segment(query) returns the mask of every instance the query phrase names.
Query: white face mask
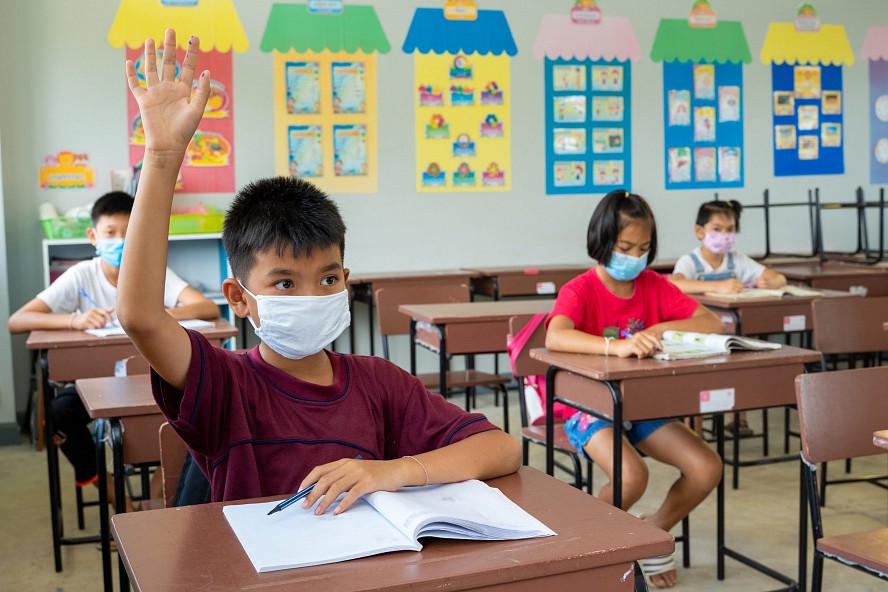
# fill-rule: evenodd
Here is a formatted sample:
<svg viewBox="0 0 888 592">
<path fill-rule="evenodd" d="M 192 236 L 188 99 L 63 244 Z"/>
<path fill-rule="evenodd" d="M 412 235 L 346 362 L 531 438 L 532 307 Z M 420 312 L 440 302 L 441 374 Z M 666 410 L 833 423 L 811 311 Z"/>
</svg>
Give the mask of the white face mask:
<svg viewBox="0 0 888 592">
<path fill-rule="evenodd" d="M 247 317 L 255 330 L 256 335 L 272 349 L 283 357 L 296 360 L 315 354 L 334 341 L 350 324 L 350 316 L 347 290 L 326 296 L 274 296 L 253 294 L 241 284 L 242 289 L 256 300 L 261 325 L 257 327 L 252 317 Z"/>
</svg>

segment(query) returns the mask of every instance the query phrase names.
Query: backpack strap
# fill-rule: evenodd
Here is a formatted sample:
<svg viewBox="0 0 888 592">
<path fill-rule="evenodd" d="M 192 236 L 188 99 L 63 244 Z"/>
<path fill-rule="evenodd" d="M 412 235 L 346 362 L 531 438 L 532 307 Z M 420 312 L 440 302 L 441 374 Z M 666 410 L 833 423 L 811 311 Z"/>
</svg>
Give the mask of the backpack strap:
<svg viewBox="0 0 888 592">
<path fill-rule="evenodd" d="M 509 339 L 507 347 L 511 367 L 514 375 L 515 363 L 522 350 L 526 345 L 535 331 L 544 321 L 547 315 L 546 313 L 536 313 L 531 318 L 516 334 Z"/>
</svg>

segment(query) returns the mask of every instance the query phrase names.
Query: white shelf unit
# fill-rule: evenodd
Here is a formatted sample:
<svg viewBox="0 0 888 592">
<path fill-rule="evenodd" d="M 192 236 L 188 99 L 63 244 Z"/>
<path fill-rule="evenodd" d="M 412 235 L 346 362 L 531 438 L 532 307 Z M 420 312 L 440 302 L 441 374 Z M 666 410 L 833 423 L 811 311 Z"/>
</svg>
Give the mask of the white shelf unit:
<svg viewBox="0 0 888 592">
<path fill-rule="evenodd" d="M 221 233 L 203 233 L 199 234 L 169 234 L 168 266 L 193 287 L 204 293 L 211 300 L 219 306 L 222 316 L 234 325 L 236 320 L 221 293 L 221 282 L 231 275 Z M 95 256 L 95 249 L 85 237 L 77 239 L 42 239 L 42 255 L 44 288 L 50 285 L 50 262 L 54 259 L 87 259 Z"/>
</svg>

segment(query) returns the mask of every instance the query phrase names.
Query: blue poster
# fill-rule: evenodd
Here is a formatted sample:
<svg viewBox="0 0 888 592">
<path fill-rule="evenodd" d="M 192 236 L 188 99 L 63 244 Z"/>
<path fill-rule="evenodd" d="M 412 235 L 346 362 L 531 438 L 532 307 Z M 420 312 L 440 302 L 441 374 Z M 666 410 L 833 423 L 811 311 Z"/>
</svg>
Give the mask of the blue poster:
<svg viewBox="0 0 888 592">
<path fill-rule="evenodd" d="M 606 193 L 617 188 L 631 189 L 631 61 L 571 60 L 545 58 L 546 150 L 546 194 L 571 194 Z"/>
<path fill-rule="evenodd" d="M 780 64 L 772 63 L 772 97 L 774 164 L 774 176 L 783 176 L 835 174 L 844 174 L 842 66 L 814 64 Z"/>
<path fill-rule="evenodd" d="M 888 184 L 888 61 L 880 60 L 873 60 L 869 62 L 870 96 L 870 104 L 871 148 L 870 152 L 871 166 L 871 184 Z"/>
<path fill-rule="evenodd" d="M 697 189 L 739 187 L 744 186 L 744 159 L 742 100 L 742 63 L 722 63 L 669 61 L 663 63 L 665 152 L 664 157 L 666 189 Z"/>
</svg>

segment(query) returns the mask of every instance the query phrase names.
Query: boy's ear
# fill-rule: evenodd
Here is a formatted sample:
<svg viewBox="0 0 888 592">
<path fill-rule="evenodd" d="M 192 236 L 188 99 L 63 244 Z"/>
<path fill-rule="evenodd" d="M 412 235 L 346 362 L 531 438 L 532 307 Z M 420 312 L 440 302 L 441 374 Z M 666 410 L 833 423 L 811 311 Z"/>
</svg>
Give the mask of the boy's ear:
<svg viewBox="0 0 888 592">
<path fill-rule="evenodd" d="M 94 227 L 88 227 L 86 231 L 87 235 L 87 237 L 92 245 L 94 246 L 98 243 L 97 242 L 96 232 Z"/>
<path fill-rule="evenodd" d="M 348 268 L 343 268 L 343 280 L 346 285 L 347 285 L 350 273 L 350 269 Z"/>
<path fill-rule="evenodd" d="M 246 318 L 250 313 L 248 305 L 245 296 L 245 292 L 239 283 L 234 278 L 228 278 L 223 281 L 222 287 L 222 291 L 232 310 L 238 318 Z"/>
</svg>

